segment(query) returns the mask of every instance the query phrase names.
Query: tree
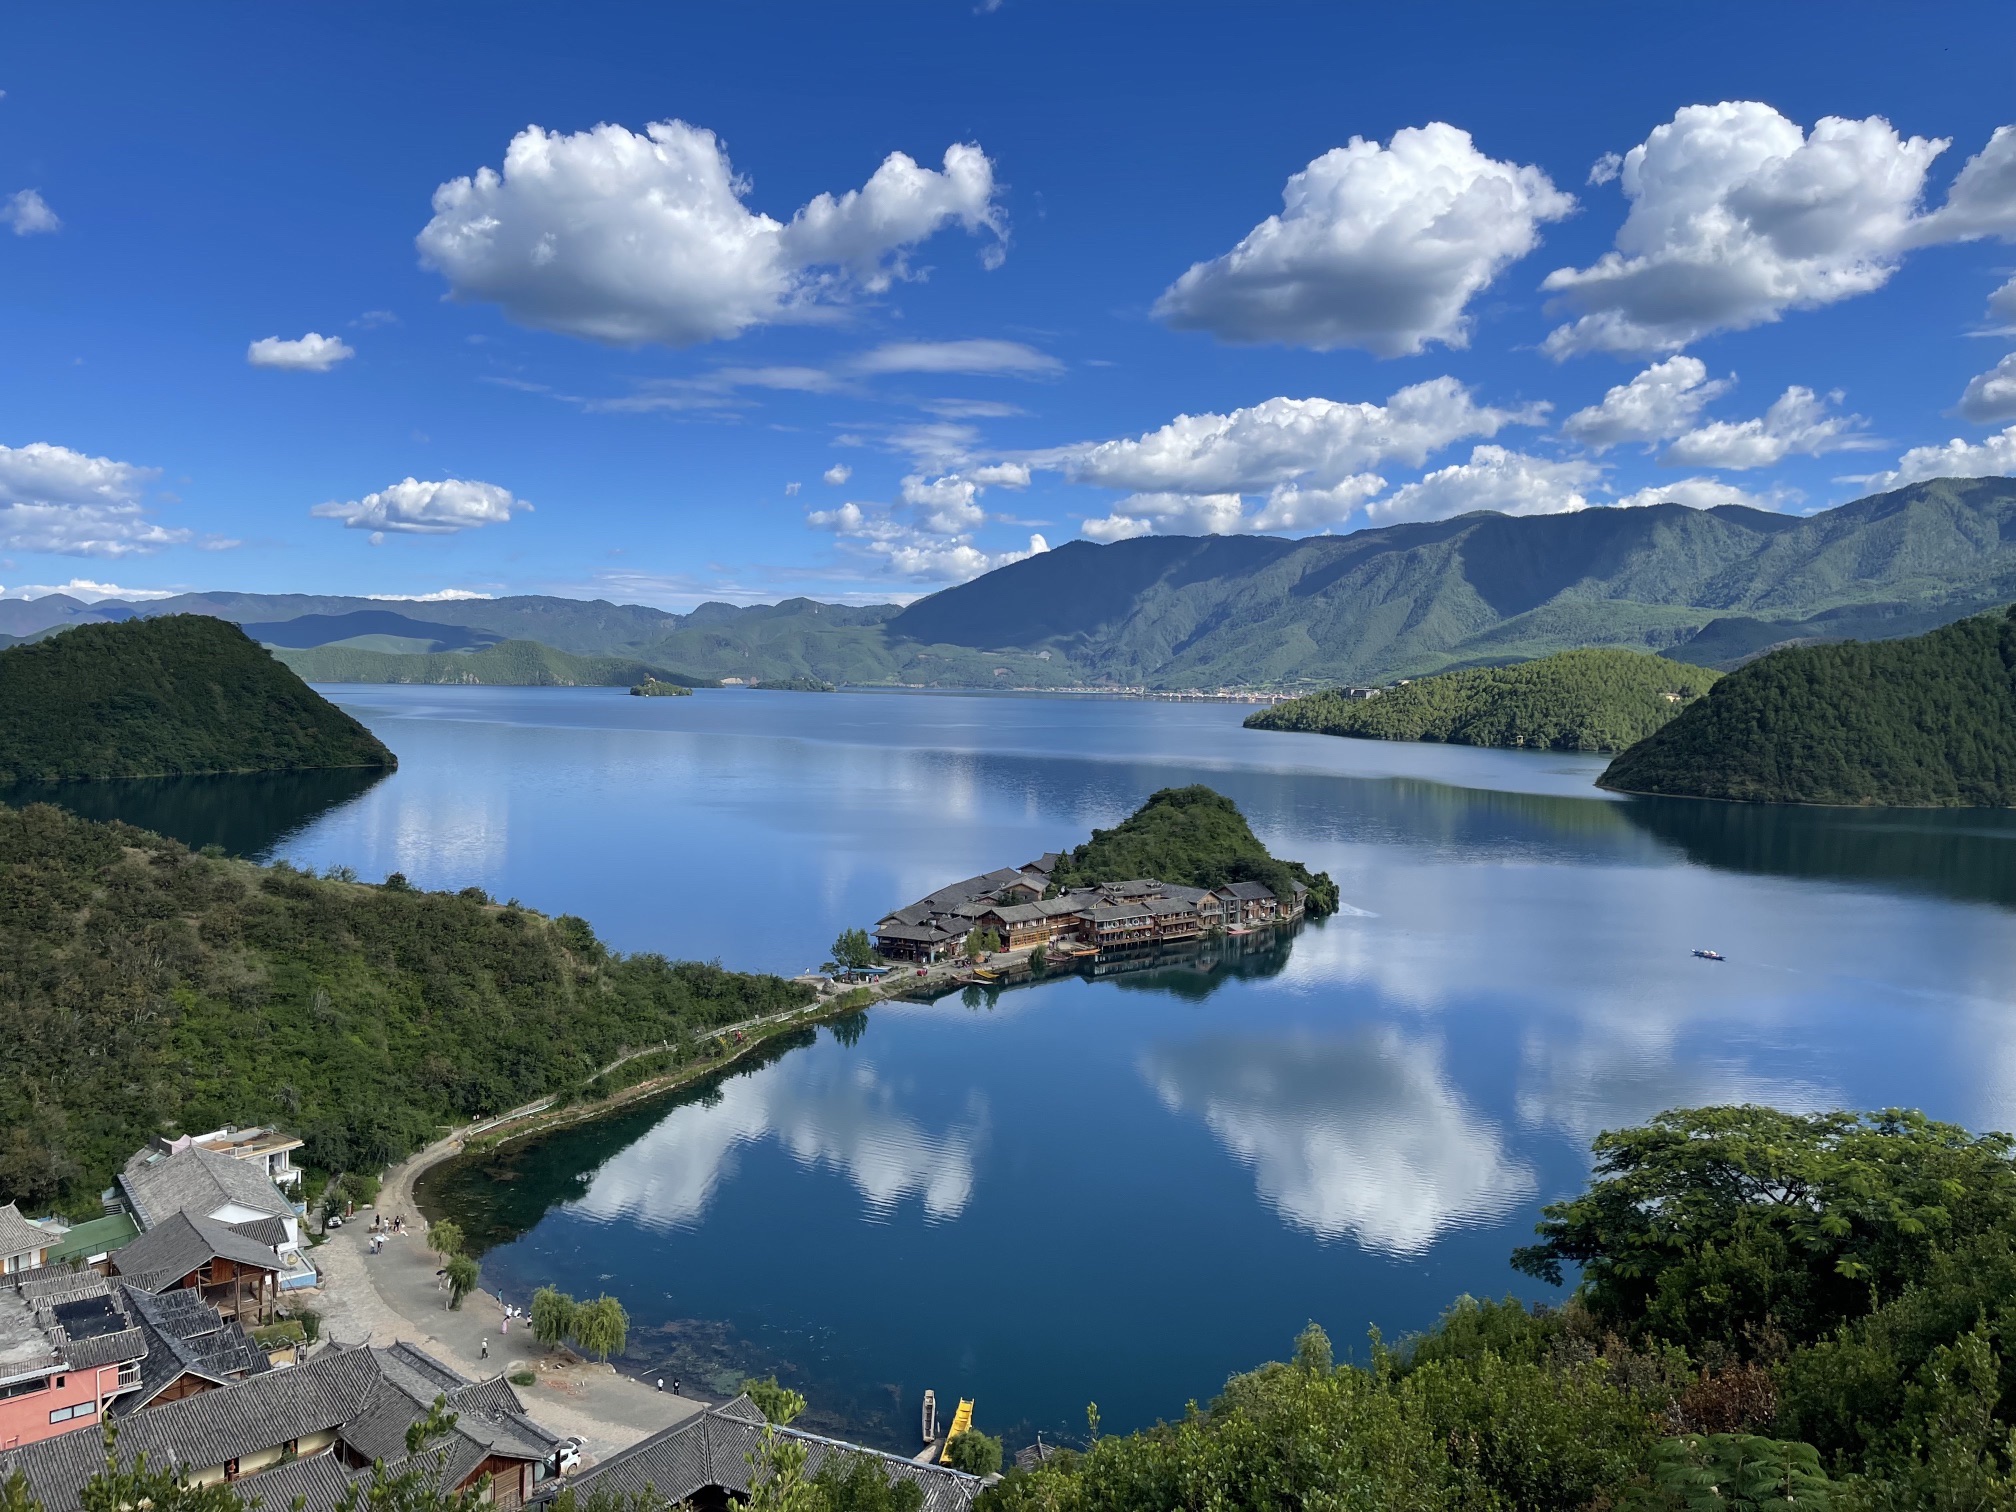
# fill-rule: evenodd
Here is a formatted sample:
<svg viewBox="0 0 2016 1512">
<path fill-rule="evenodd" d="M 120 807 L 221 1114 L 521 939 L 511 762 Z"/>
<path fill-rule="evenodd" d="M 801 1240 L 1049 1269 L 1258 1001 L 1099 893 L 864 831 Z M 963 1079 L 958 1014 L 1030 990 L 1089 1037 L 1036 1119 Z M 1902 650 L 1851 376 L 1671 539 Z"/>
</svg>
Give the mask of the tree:
<svg viewBox="0 0 2016 1512">
<path fill-rule="evenodd" d="M 556 1348 L 573 1332 L 579 1307 L 572 1297 L 549 1285 L 541 1287 L 534 1293 L 530 1311 L 530 1321 L 536 1339 L 552 1348 Z"/>
<path fill-rule="evenodd" d="M 1748 1106 L 1672 1111 L 1644 1127 L 1604 1133 L 1595 1140 L 1596 1177 L 1587 1193 L 1544 1209 L 1540 1243 L 1515 1252 L 1516 1268 L 1558 1285 L 1566 1263 L 1582 1267 L 1580 1294 L 1600 1320 L 1621 1330 L 1695 1349 L 1717 1344 L 1747 1351 L 1760 1330 L 1778 1330 L 1795 1345 L 1816 1341 L 1924 1279 L 1941 1257 L 1992 1231 L 2016 1232 L 2016 1167 L 2007 1135 L 1978 1136 L 1912 1112 L 1799 1114 Z"/>
<path fill-rule="evenodd" d="M 579 1305 L 573 1322 L 573 1338 L 583 1351 L 595 1355 L 605 1364 L 612 1354 L 621 1354 L 627 1342 L 628 1316 L 617 1298 L 604 1294 L 591 1302 Z"/>
<path fill-rule="evenodd" d="M 809 1447 L 801 1441 L 779 1437 L 774 1424 L 766 1424 L 757 1447 L 744 1457 L 749 1469 L 750 1496 L 746 1506 L 747 1512 L 824 1512 L 822 1495 L 803 1475 Z"/>
<path fill-rule="evenodd" d="M 465 1254 L 450 1255 L 446 1263 L 445 1272 L 450 1291 L 449 1309 L 459 1309 L 465 1296 L 476 1287 L 479 1277 L 479 1268 L 476 1261 Z"/>
<path fill-rule="evenodd" d="M 456 1491 L 443 1486 L 447 1457 L 443 1441 L 454 1428 L 458 1416 L 446 1410 L 445 1398 L 437 1395 L 425 1417 L 409 1425 L 405 1437 L 407 1456 L 394 1471 L 381 1459 L 374 1462 L 368 1483 L 352 1482 L 337 1505 L 340 1512 L 475 1512 L 490 1505 L 490 1478 L 487 1474 L 466 1490 Z M 132 1512 L 128 1505 L 122 1504 L 116 1512 Z M 217 1487 L 228 1492 L 228 1484 Z"/>
<path fill-rule="evenodd" d="M 990 929 L 975 928 L 967 936 L 965 943 L 965 951 L 967 955 L 977 957 L 997 952 L 1003 947 L 998 933 Z"/>
<path fill-rule="evenodd" d="M 444 1219 L 430 1225 L 427 1238 L 430 1250 L 445 1258 L 463 1253 L 465 1237 L 461 1227 L 451 1220 Z"/>
<path fill-rule="evenodd" d="M 863 928 L 848 928 L 835 939 L 832 949 L 835 962 L 850 973 L 867 969 L 877 965 L 877 957 L 870 936 Z"/>
<path fill-rule="evenodd" d="M 1003 1462 L 1003 1447 L 1000 1440 L 972 1428 L 949 1440 L 945 1448 L 945 1460 L 954 1468 L 976 1476 L 984 1476 L 999 1473 Z"/>
<path fill-rule="evenodd" d="M 1048 954 L 1047 947 L 1039 945 L 1030 953 L 1029 964 L 1032 973 L 1040 975 L 1047 971 L 1048 963 Z"/>
<path fill-rule="evenodd" d="M 918 1481 L 901 1476 L 892 1480 L 879 1460 L 867 1454 L 830 1453 L 812 1482 L 824 1499 L 824 1512 L 922 1512 L 923 1490 Z"/>
<path fill-rule="evenodd" d="M 774 1375 L 764 1378 L 747 1378 L 742 1383 L 741 1389 L 763 1413 L 767 1421 L 778 1426 L 788 1425 L 802 1413 L 806 1405 L 806 1399 L 803 1395 L 781 1386 Z"/>
<path fill-rule="evenodd" d="M 18 1468 L 0 1483 L 0 1512 L 45 1512 L 43 1505 L 31 1492 L 25 1475 Z"/>
</svg>

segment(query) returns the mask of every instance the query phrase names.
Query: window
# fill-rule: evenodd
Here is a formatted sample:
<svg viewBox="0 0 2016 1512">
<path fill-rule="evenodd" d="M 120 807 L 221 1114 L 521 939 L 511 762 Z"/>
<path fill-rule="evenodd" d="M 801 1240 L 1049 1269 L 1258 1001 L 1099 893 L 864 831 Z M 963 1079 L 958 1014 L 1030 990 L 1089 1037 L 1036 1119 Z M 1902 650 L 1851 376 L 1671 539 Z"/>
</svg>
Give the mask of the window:
<svg viewBox="0 0 2016 1512">
<path fill-rule="evenodd" d="M 240 1476 L 240 1461 L 236 1456 L 227 1461 L 224 1467 L 224 1473 L 227 1481 L 234 1481 Z"/>
<path fill-rule="evenodd" d="M 49 1422 L 53 1424 L 79 1419 L 88 1419 L 96 1416 L 97 1408 L 95 1403 L 87 1402 L 52 1410 L 49 1415 Z"/>
<path fill-rule="evenodd" d="M 51 1385 L 48 1377 L 36 1377 L 11 1383 L 0 1387 L 0 1400 L 41 1392 Z"/>
</svg>

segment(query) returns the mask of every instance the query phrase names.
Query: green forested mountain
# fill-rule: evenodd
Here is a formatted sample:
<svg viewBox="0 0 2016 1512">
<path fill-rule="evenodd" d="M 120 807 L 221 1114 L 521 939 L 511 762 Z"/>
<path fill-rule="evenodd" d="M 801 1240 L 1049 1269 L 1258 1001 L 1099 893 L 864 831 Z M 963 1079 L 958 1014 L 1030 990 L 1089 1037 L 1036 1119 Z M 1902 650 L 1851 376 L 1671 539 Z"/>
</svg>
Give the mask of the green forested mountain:
<svg viewBox="0 0 2016 1512">
<path fill-rule="evenodd" d="M 1335 690 L 1278 703 L 1248 717 L 1246 727 L 1379 739 L 1590 751 L 1620 751 L 1664 725 L 1718 679 L 1715 671 L 1640 652 L 1594 649 L 1570 651 L 1509 666 L 1447 672 L 1385 689 L 1373 697 L 1350 698 Z"/>
<path fill-rule="evenodd" d="M 1564 1265 L 1580 1266 L 1579 1285 L 1564 1305 L 1541 1308 L 1460 1298 L 1427 1333 L 1388 1346 L 1375 1335 L 1362 1364 L 1340 1364 L 1313 1323 L 1290 1359 L 1233 1378 L 1216 1400 L 1142 1432 L 1100 1437 L 1093 1416 L 1090 1447 L 1011 1474 L 980 1497 L 976 1512 L 1267 1512 L 1318 1508 L 1333 1512 L 1798 1512 L 1951 1512 L 2016 1506 L 2011 1298 L 2016 1296 L 2016 1172 L 2007 1135 L 1978 1136 L 1907 1113 L 1797 1115 L 1755 1106 L 1671 1111 L 1647 1126 L 1600 1135 L 1589 1190 L 1545 1209 L 1540 1243 L 1513 1256 L 1519 1270 L 1559 1283 Z"/>
<path fill-rule="evenodd" d="M 627 1047 L 690 1039 L 708 1028 L 807 1001 L 807 991 L 775 978 L 605 951 L 584 921 L 496 905 L 474 888 L 457 894 L 416 892 L 395 876 L 379 887 L 206 856 L 140 829 L 79 819 L 47 804 L 0 811 L 0 1203 L 59 1204 L 82 1216 L 125 1158 L 157 1131 L 276 1121 L 305 1135 L 307 1160 L 325 1169 L 374 1169 L 424 1143 L 441 1123 L 507 1110 L 543 1092 L 577 1084 Z"/>
<path fill-rule="evenodd" d="M 520 686 L 630 686 L 652 676 L 692 682 L 640 661 L 610 657 L 583 657 L 530 641 L 514 639 L 467 652 L 391 653 L 345 645 L 325 645 L 307 649 L 277 648 L 270 654 L 307 681 L 332 684 L 345 683 Z"/>
<path fill-rule="evenodd" d="M 1309 887 L 1308 913 L 1317 919 L 1337 911 L 1338 889 L 1327 873 L 1312 873 L 1299 862 L 1277 860 L 1265 849 L 1233 801 L 1202 784 L 1183 788 L 1159 790 L 1115 829 L 1093 831 L 1090 840 L 1066 854 L 1052 878 L 1063 889 L 1146 877 L 1188 887 L 1216 887 L 1239 881 L 1258 881 L 1285 899 L 1292 882 Z"/>
<path fill-rule="evenodd" d="M 1733 672 L 1667 726 L 1620 755 L 1598 781 L 1618 791 L 1745 801 L 1879 806 L 2016 807 L 2016 606 L 2005 613 L 1979 616 L 1904 640 L 1794 648 L 1774 652 Z"/>
<path fill-rule="evenodd" d="M 1655 652 L 1724 668 L 1779 644 L 1912 635 L 2016 597 L 2016 479 L 1932 480 L 1804 517 L 1738 507 L 1696 511 L 1672 504 L 1530 517 L 1486 513 L 1306 539 L 1146 537 L 1102 546 L 1079 540 L 911 604 L 849 607 L 796 599 L 769 606 L 702 605 L 690 613 L 545 597 L 398 602 L 314 596 L 205 593 L 144 604 L 87 604 L 62 596 L 0 603 L 0 634 L 29 635 L 76 623 L 184 610 L 259 624 L 262 638 L 300 648 L 342 642 L 384 651 L 455 650 L 491 637 L 534 642 L 579 656 L 611 656 L 694 677 L 937 686 L 1309 687 L 1383 681 L 1594 646 Z"/>
<path fill-rule="evenodd" d="M 203 616 L 178 615 L 114 624 L 87 625 L 36 643 L 0 650 L 0 783 L 345 767 L 390 768 L 396 759 L 366 728 L 317 694 L 233 625 Z"/>
<path fill-rule="evenodd" d="M 2016 597 L 2016 479 L 1930 481 L 1803 518 L 1738 507 L 1696 510 L 1670 505 L 1518 518 L 1488 513 L 1296 541 L 1246 537 L 1142 538 L 1102 547 L 1078 541 L 917 602 L 888 622 L 889 634 L 922 640 L 1054 650 L 1089 680 L 1173 686 L 1374 682 L 1594 645 L 1666 652 L 1676 658 L 1725 664 L 1784 640 L 1911 634 Z"/>
</svg>

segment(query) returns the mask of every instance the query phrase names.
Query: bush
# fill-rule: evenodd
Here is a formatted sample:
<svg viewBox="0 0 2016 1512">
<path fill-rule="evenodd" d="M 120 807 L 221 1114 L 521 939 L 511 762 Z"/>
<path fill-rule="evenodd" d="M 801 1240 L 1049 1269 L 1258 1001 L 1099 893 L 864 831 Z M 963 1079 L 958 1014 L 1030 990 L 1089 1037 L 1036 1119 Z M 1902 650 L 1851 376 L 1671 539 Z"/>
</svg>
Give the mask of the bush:
<svg viewBox="0 0 2016 1512">
<path fill-rule="evenodd" d="M 994 1475 L 1000 1471 L 1003 1461 L 1003 1446 L 1000 1439 L 988 1436 L 976 1429 L 970 1429 L 950 1440 L 945 1449 L 945 1460 L 954 1468 L 976 1476 Z"/>
<path fill-rule="evenodd" d="M 780 1426 L 787 1425 L 802 1413 L 806 1405 L 805 1396 L 780 1385 L 774 1374 L 765 1378 L 747 1378 L 742 1382 L 741 1391 L 751 1399 L 770 1423 Z"/>
<path fill-rule="evenodd" d="M 519 1370 L 511 1373 L 508 1378 L 510 1383 L 515 1387 L 528 1388 L 536 1384 L 536 1373 L 529 1370 Z"/>
</svg>

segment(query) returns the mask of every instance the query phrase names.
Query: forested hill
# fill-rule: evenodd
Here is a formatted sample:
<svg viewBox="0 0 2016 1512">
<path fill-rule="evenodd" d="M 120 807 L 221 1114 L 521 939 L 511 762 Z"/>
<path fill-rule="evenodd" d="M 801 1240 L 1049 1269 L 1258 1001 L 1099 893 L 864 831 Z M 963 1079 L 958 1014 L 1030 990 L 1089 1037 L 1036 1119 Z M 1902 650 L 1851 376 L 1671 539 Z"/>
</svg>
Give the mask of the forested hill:
<svg viewBox="0 0 2016 1512">
<path fill-rule="evenodd" d="M 1462 670 L 1419 679 L 1355 699 L 1335 690 L 1280 703 L 1247 717 L 1247 728 L 1395 740 L 1589 751 L 1621 751 L 1664 725 L 1717 681 L 1717 672 L 1644 653 L 1594 649 L 1570 651 L 1511 666 Z"/>
<path fill-rule="evenodd" d="M 1937 479 L 1802 517 L 1738 507 L 1697 510 L 1671 504 L 1526 517 L 1486 513 L 1293 541 L 1250 537 L 1145 537 L 1101 547 L 1077 541 L 919 601 L 888 622 L 887 633 L 916 640 L 1051 651 L 1089 681 L 1178 686 L 1369 683 L 1589 646 L 1643 649 L 1721 667 L 1787 641 L 1909 635 L 2016 598 L 2016 479 Z"/>
<path fill-rule="evenodd" d="M 341 645 L 275 649 L 271 654 L 307 681 L 330 684 L 351 683 L 516 686 L 630 686 L 650 677 L 677 677 L 638 661 L 624 658 L 579 656 L 531 641 L 509 640 L 465 652 L 394 653 Z"/>
<path fill-rule="evenodd" d="M 1384 681 L 1592 646 L 1657 652 L 1722 668 L 1781 644 L 1912 635 L 2016 598 L 2016 479 L 1934 479 L 1802 517 L 1734 506 L 1701 511 L 1670 504 L 1518 518 L 1489 512 L 1297 540 L 1247 536 L 1145 537 L 1101 546 L 1078 540 L 908 605 L 842 606 L 795 598 L 772 605 L 703 604 L 689 613 L 541 596 L 401 602 L 301 595 L 191 594 L 152 603 L 84 603 L 62 595 L 0 603 L 0 634 L 35 635 L 82 623 L 191 611 L 250 624 L 268 644 L 388 654 L 372 675 L 413 675 L 412 654 L 475 653 L 499 640 L 528 641 L 579 657 L 616 657 L 689 678 L 940 686 L 1316 687 Z"/>
<path fill-rule="evenodd" d="M 380 887 L 197 854 L 147 831 L 79 819 L 46 804 L 0 811 L 0 1201 L 88 1216 L 122 1161 L 156 1132 L 275 1121 L 306 1136 L 305 1159 L 319 1168 L 374 1170 L 432 1138 L 439 1125 L 507 1110 L 543 1093 L 576 1085 L 626 1048 L 696 1038 L 710 1028 L 808 1001 L 806 990 L 775 978 L 607 952 L 584 921 L 497 905 L 474 888 L 456 894 L 416 892 L 395 876 Z"/>
<path fill-rule="evenodd" d="M 1260 842 L 1233 801 L 1204 785 L 1156 791 L 1137 811 L 1112 830 L 1094 830 L 1090 840 L 1065 855 L 1052 880 L 1062 888 L 1150 877 L 1179 886 L 1212 888 L 1239 881 L 1260 881 L 1282 899 L 1289 895 L 1291 882 L 1309 887 L 1308 913 L 1319 919 L 1337 911 L 1339 891 L 1327 873 L 1314 873 L 1299 862 L 1278 860 Z"/>
<path fill-rule="evenodd" d="M 233 625 L 204 616 L 178 615 L 114 624 L 87 625 L 41 642 L 0 650 L 0 783 L 396 765 L 396 758 L 366 728 L 321 697 Z"/>
<path fill-rule="evenodd" d="M 2016 807 L 2016 606 L 2005 613 L 1979 616 L 1904 640 L 1787 649 L 1767 655 L 1729 675 L 1670 724 L 1620 755 L 1603 774 L 1599 785 L 1620 791 L 1758 802 L 1930 807 Z"/>
</svg>

